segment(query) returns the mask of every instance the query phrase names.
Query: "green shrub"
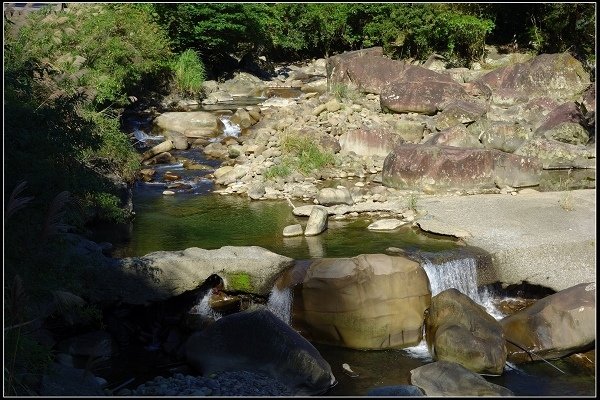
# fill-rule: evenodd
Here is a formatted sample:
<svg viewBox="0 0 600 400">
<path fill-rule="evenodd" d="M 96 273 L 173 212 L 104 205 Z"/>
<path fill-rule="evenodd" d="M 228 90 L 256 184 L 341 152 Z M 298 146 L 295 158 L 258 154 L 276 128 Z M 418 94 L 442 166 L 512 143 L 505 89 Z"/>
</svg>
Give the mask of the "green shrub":
<svg viewBox="0 0 600 400">
<path fill-rule="evenodd" d="M 332 152 L 322 149 L 312 138 L 300 136 L 297 134 L 286 134 L 281 141 L 281 146 L 283 154 L 281 163 L 270 167 L 265 174 L 266 179 L 272 179 L 289 176 L 293 171 L 298 171 L 305 175 L 309 174 L 324 167 L 334 165 L 335 158 Z"/>
<path fill-rule="evenodd" d="M 335 96 L 337 100 L 341 101 L 344 99 L 348 99 L 354 101 L 358 100 L 360 96 L 359 92 L 348 87 L 348 85 L 341 83 L 336 83 L 331 86 L 330 93 Z"/>
<path fill-rule="evenodd" d="M 200 94 L 205 77 L 205 70 L 202 62 L 195 51 L 191 49 L 187 49 L 178 56 L 172 68 L 174 72 L 176 86 L 180 92 L 191 95 L 195 95 Z"/>
<path fill-rule="evenodd" d="M 268 168 L 265 174 L 265 178 L 270 179 L 274 179 L 278 177 L 284 177 L 289 176 L 292 172 L 292 163 L 289 158 L 285 158 L 280 164 L 274 165 Z"/>
<path fill-rule="evenodd" d="M 288 154 L 292 157 L 293 163 L 292 169 L 296 169 L 305 174 L 308 174 L 314 171 L 335 163 L 335 159 L 333 153 L 322 149 L 312 138 L 289 134 L 283 138 L 281 145 L 283 152 Z"/>
</svg>

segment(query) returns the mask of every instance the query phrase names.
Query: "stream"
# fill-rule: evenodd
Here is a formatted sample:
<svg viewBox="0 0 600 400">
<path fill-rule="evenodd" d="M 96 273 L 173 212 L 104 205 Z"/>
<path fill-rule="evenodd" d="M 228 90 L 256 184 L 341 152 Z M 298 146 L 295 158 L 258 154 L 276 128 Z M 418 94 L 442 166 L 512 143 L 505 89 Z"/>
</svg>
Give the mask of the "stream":
<svg viewBox="0 0 600 400">
<path fill-rule="evenodd" d="M 453 254 L 453 260 L 424 262 L 424 267 L 430 279 L 433 295 L 449 287 L 456 287 L 487 308 L 488 312 L 498 320 L 505 315 L 496 306 L 506 295 L 476 286 L 476 263 L 469 255 L 469 249 L 444 236 L 426 234 L 408 226 L 389 232 L 372 232 L 366 227 L 378 218 L 367 216 L 338 220 L 330 218 L 327 230 L 319 236 L 283 238 L 282 233 L 284 226 L 300 223 L 305 224 L 306 219 L 293 216 L 289 202 L 279 200 L 250 201 L 247 197 L 215 194 L 213 182 L 204 176 L 220 166 L 220 161 L 207 159 L 199 148 L 172 152 L 177 157 L 183 157 L 214 169 L 186 171 L 181 163 L 155 166 L 157 172 L 156 183 L 135 182 L 133 199 L 136 216 L 126 239 L 117 242 L 111 232 L 97 231 L 95 240 L 113 242 L 112 257 L 141 256 L 158 250 L 180 250 L 192 247 L 215 249 L 224 246 L 260 246 L 276 253 L 299 260 L 327 257 L 351 257 L 368 253 L 388 253 L 387 249 L 393 247 L 434 259 L 435 255 Z M 333 396 L 365 396 L 369 389 L 379 386 L 410 384 L 410 370 L 432 361 L 423 341 L 420 345 L 400 350 L 362 351 L 318 344 L 314 345 L 329 363 L 339 383 L 326 395 Z M 512 390 L 518 396 L 587 396 L 595 394 L 595 377 L 567 361 L 551 361 L 567 374 L 562 374 L 542 361 L 516 365 L 508 364 L 502 377 L 484 377 L 489 381 Z M 114 380 L 122 380 L 136 373 L 136 380 L 128 386 L 133 388 L 156 375 L 166 376 L 170 364 L 157 353 L 149 353 L 139 349 L 136 354 L 128 354 L 112 361 Z M 186 186 L 173 196 L 163 196 L 166 184 L 160 175 L 167 171 L 176 172 Z M 280 318 L 291 318 L 289 309 L 294 296 L 288 293 L 284 297 L 270 300 L 270 306 Z M 138 124 L 137 140 L 153 140 L 143 127 L 148 125 Z M 345 362 L 359 375 L 351 378 L 342 368 Z M 563 179 L 559 172 L 551 171 L 546 182 Z M 227 129 L 237 129 L 224 119 Z M 574 186 L 574 179 L 570 176 L 567 185 Z M 304 205 L 299 201 L 293 201 L 296 206 Z M 581 181 L 590 181 L 586 174 Z M 554 186 L 550 183 L 545 186 L 551 190 Z"/>
</svg>

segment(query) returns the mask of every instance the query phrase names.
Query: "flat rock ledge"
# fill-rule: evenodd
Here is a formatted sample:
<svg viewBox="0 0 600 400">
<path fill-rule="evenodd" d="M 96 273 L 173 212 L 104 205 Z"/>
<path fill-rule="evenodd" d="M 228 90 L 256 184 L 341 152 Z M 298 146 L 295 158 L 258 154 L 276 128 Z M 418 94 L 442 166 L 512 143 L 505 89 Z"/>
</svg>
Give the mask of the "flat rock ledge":
<svg viewBox="0 0 600 400">
<path fill-rule="evenodd" d="M 437 197 L 433 196 L 421 196 L 419 207 L 427 211 L 427 219 L 417 220 L 421 229 L 439 232 L 451 227 L 469 232 L 470 236 L 462 238 L 467 245 L 479 247 L 491 255 L 493 268 L 478 278 L 478 285 L 500 282 L 506 285 L 528 282 L 560 291 L 584 282 L 596 282 L 596 240 L 595 236 L 596 220 L 596 189 L 585 189 L 562 192 L 544 192 L 511 196 L 500 194 Z"/>
</svg>

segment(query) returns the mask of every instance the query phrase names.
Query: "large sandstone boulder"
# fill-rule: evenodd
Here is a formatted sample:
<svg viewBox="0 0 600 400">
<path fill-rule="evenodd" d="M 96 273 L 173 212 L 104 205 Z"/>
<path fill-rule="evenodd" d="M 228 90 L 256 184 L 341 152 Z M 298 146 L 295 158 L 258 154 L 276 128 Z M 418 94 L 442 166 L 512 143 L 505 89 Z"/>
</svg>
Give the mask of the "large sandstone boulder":
<svg viewBox="0 0 600 400">
<path fill-rule="evenodd" d="M 400 113 L 407 113 L 411 112 L 423 114 L 432 115 L 441 110 L 451 103 L 457 100 L 465 100 L 469 97 L 466 91 L 461 84 L 454 82 L 450 76 L 446 74 L 441 74 L 419 66 L 408 66 L 399 77 L 382 88 L 380 96 L 380 102 L 382 110 Z"/>
<path fill-rule="evenodd" d="M 336 383 L 329 364 L 311 344 L 288 325 L 266 309 L 261 308 L 256 310 L 239 312 L 221 318 L 207 328 L 192 335 L 185 345 L 186 358 L 189 364 L 206 376 L 214 373 L 245 370 L 266 373 L 287 386 L 295 396 L 321 395 Z"/>
<path fill-rule="evenodd" d="M 198 287 L 212 274 L 217 274 L 225 280 L 225 290 L 240 291 L 263 295 L 269 294 L 277 277 L 286 269 L 293 264 L 293 260 L 257 246 L 224 246 L 219 249 L 209 250 L 194 247 L 181 251 L 161 251 L 150 253 L 142 257 L 122 258 L 116 265 L 103 267 L 91 266 L 86 270 L 89 296 L 95 301 L 111 302 L 119 300 L 131 304 L 144 304 L 169 298 Z"/>
<path fill-rule="evenodd" d="M 160 115 L 153 122 L 160 128 L 166 131 L 173 131 L 182 133 L 187 137 L 193 138 L 212 137 L 217 135 L 223 128 L 222 123 L 217 116 L 209 112 L 203 111 L 195 111 L 191 112 L 167 112 Z"/>
<path fill-rule="evenodd" d="M 443 291 L 432 298 L 430 308 L 425 320 L 426 340 L 431 354 L 434 360 L 442 360 L 455 362 L 474 372 L 500 375 L 503 371 L 507 353 L 502 326 L 480 306 L 467 296 L 456 289 L 452 288 Z"/>
<path fill-rule="evenodd" d="M 496 69 L 481 77 L 479 81 L 488 85 L 493 91 L 504 90 L 504 95 L 508 97 L 528 99 L 539 96 L 549 96 L 556 99 L 567 100 L 576 100 L 590 84 L 590 76 L 583 68 L 582 64 L 568 53 L 542 54 L 524 63 L 519 63 Z"/>
<path fill-rule="evenodd" d="M 531 306 L 505 318 L 500 321 L 507 341 L 508 359 L 514 362 L 539 361 L 538 357 L 529 355 L 528 351 L 546 359 L 559 358 L 588 348 L 594 345 L 595 341 L 596 314 L 595 301 L 596 287 L 594 283 L 582 283 L 539 300 Z"/>
<path fill-rule="evenodd" d="M 457 397 L 474 396 L 510 396 L 514 395 L 510 390 L 501 386 L 490 383 L 479 375 L 465 368 L 459 364 L 447 361 L 438 361 L 433 363 L 427 364 L 415 369 L 411 370 L 411 384 L 417 386 L 424 392 L 426 396 L 453 396 Z"/>
<path fill-rule="evenodd" d="M 402 74 L 407 66 L 404 62 L 397 60 L 393 60 L 383 57 L 383 49 L 380 47 L 371 48 L 348 52 L 339 55 L 333 56 L 327 59 L 327 71 L 328 85 L 330 89 L 336 84 L 342 84 L 361 91 L 365 93 L 370 93 L 379 94 L 383 88 L 396 79 Z"/>
<path fill-rule="evenodd" d="M 306 272 L 302 284 L 295 288 L 294 315 L 294 323 L 310 341 L 358 349 L 374 349 L 399 348 L 418 344 L 422 338 L 422 328 L 425 310 L 429 305 L 431 295 L 427 276 L 420 264 L 410 259 L 379 254 L 367 254 L 351 258 L 323 259 L 313 261 Z"/>
<path fill-rule="evenodd" d="M 429 145 L 402 144 L 395 147 L 385 159 L 382 174 L 382 181 L 385 186 L 401 189 L 419 189 L 429 193 L 447 192 L 461 190 L 486 190 L 507 185 L 513 187 L 533 186 L 539 184 L 541 172 L 541 164 L 534 158 L 513 155 L 496 150 Z"/>
<path fill-rule="evenodd" d="M 364 156 L 376 155 L 385 156 L 398 144 L 404 142 L 402 138 L 397 134 L 389 129 L 379 128 L 367 128 L 365 127 L 346 132 L 339 139 L 340 145 L 342 150 L 347 152 L 351 151 L 359 155 Z"/>
</svg>

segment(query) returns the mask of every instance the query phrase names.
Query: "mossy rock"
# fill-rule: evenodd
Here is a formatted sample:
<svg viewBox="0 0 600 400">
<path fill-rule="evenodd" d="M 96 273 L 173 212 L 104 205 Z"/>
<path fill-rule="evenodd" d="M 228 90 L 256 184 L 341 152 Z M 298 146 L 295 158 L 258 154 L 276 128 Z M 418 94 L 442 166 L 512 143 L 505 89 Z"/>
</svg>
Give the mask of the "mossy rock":
<svg viewBox="0 0 600 400">
<path fill-rule="evenodd" d="M 227 289 L 233 291 L 239 291 L 248 293 L 252 293 L 255 288 L 254 284 L 252 283 L 252 279 L 250 275 L 242 272 L 243 273 L 228 273 L 226 277 L 226 281 Z"/>
</svg>

